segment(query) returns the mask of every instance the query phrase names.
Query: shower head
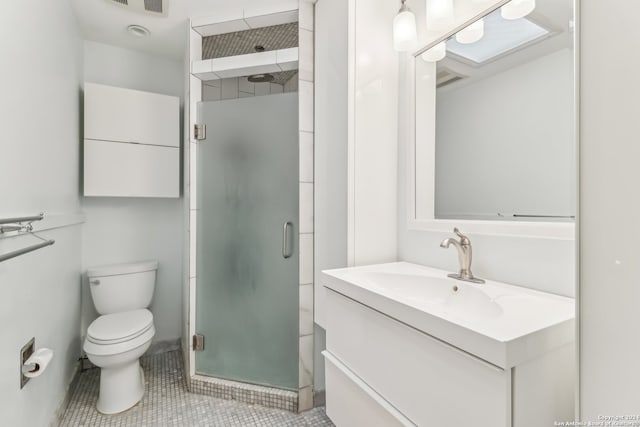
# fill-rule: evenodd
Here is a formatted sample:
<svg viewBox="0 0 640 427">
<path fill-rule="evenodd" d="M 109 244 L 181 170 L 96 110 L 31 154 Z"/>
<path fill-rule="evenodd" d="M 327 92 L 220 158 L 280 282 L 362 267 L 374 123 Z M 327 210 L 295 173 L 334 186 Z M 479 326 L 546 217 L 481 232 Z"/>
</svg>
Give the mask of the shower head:
<svg viewBox="0 0 640 427">
<path fill-rule="evenodd" d="M 265 74 L 257 74 L 246 77 L 248 81 L 254 83 L 261 83 L 270 82 L 274 80 L 274 76 L 273 75 L 268 73 L 263 73 Z"/>
</svg>

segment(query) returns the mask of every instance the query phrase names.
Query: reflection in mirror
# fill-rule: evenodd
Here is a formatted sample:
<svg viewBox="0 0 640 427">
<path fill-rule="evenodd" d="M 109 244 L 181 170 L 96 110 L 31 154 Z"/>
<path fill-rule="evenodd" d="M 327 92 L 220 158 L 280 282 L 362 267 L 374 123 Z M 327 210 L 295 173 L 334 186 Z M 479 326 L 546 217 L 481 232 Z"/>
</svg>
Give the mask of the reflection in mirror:
<svg viewBox="0 0 640 427">
<path fill-rule="evenodd" d="M 432 197 L 434 201 L 433 214 L 436 219 L 513 220 L 528 221 L 573 221 L 575 213 L 576 176 L 575 157 L 573 15 L 572 0 L 538 0 L 536 9 L 525 17 L 513 20 L 503 19 L 499 9 L 483 18 L 483 30 L 477 23 L 446 41 L 446 56 L 439 55 L 436 48 L 416 58 L 416 168 L 420 168 L 420 156 L 435 156 L 435 185 L 415 197 Z M 418 181 L 416 187 L 418 194 L 424 187 Z M 424 153 L 424 147 L 431 147 L 432 153 Z M 425 175 L 416 170 L 416 180 Z M 435 138 L 435 142 L 429 144 L 422 141 Z"/>
</svg>

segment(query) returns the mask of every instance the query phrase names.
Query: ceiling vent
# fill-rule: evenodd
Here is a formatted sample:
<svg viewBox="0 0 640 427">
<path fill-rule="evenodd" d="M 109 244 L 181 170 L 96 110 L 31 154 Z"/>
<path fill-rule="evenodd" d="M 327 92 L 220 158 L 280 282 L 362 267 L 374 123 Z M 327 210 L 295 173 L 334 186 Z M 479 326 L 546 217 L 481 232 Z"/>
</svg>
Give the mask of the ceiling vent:
<svg viewBox="0 0 640 427">
<path fill-rule="evenodd" d="M 442 66 L 438 66 L 436 77 L 436 88 L 441 88 L 448 85 L 460 80 L 464 79 L 466 76 L 452 71 Z"/>
<path fill-rule="evenodd" d="M 142 13 L 157 16 L 167 16 L 169 0 L 105 0 L 110 3 L 126 9 L 133 12 Z"/>
</svg>

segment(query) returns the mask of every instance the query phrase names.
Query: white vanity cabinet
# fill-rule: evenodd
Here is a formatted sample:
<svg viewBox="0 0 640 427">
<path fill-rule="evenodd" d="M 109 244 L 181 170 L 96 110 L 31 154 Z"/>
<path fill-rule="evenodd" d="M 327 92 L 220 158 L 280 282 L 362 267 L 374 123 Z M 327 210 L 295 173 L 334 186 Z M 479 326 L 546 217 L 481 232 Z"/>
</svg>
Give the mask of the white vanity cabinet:
<svg viewBox="0 0 640 427">
<path fill-rule="evenodd" d="M 84 92 L 84 196 L 146 197 L 179 197 L 180 145 L 179 122 L 179 97 L 170 96 L 91 83 L 85 83 Z"/>
<path fill-rule="evenodd" d="M 326 412 L 337 426 L 399 426 L 454 427 L 463 426 L 486 427 L 538 427 L 573 419 L 573 345 L 569 338 L 561 338 L 566 326 L 573 327 L 570 319 L 550 327 L 551 335 L 542 338 L 540 349 L 527 350 L 526 356 L 517 355 L 507 344 L 505 364 L 497 359 L 488 361 L 473 354 L 473 349 L 487 337 L 472 334 L 464 337 L 470 347 L 464 348 L 448 344 L 445 334 L 459 334 L 445 324 L 432 330 L 441 337 L 431 335 L 418 310 L 405 310 L 403 300 L 390 297 L 379 283 L 374 283 L 364 275 L 362 288 L 357 286 L 358 277 L 345 275 L 339 280 L 329 272 L 323 274 L 326 289 L 327 349 L 324 353 L 326 372 Z M 526 340 L 531 347 L 540 337 Z M 420 296 L 412 295 L 409 300 L 418 301 Z M 388 288 L 397 293 L 398 286 Z M 505 313 L 510 308 L 505 304 Z"/>
</svg>

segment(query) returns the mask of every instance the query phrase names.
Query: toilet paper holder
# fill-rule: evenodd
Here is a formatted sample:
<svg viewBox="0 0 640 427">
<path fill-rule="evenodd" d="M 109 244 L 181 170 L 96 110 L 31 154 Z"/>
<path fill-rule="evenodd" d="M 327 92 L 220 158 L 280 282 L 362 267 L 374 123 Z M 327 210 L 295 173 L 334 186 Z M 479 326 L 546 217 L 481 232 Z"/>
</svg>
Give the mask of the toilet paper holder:
<svg viewBox="0 0 640 427">
<path fill-rule="evenodd" d="M 33 363 L 27 364 L 25 363 L 22 367 L 22 373 L 24 374 L 29 373 L 33 373 L 37 372 L 40 368 L 40 365 L 37 363 Z"/>
<path fill-rule="evenodd" d="M 29 372 L 34 369 L 24 369 L 29 366 L 24 364 L 35 351 L 35 337 L 32 337 L 22 348 L 20 352 L 20 388 L 22 389 L 30 379 L 24 375 L 25 372 Z"/>
<path fill-rule="evenodd" d="M 51 362 L 54 356 L 54 351 L 49 348 L 44 348 L 35 349 L 35 338 L 33 338 L 21 349 L 20 356 L 20 360 L 21 364 L 20 369 L 20 380 L 21 388 L 32 378 L 38 377 L 43 374 Z"/>
</svg>

